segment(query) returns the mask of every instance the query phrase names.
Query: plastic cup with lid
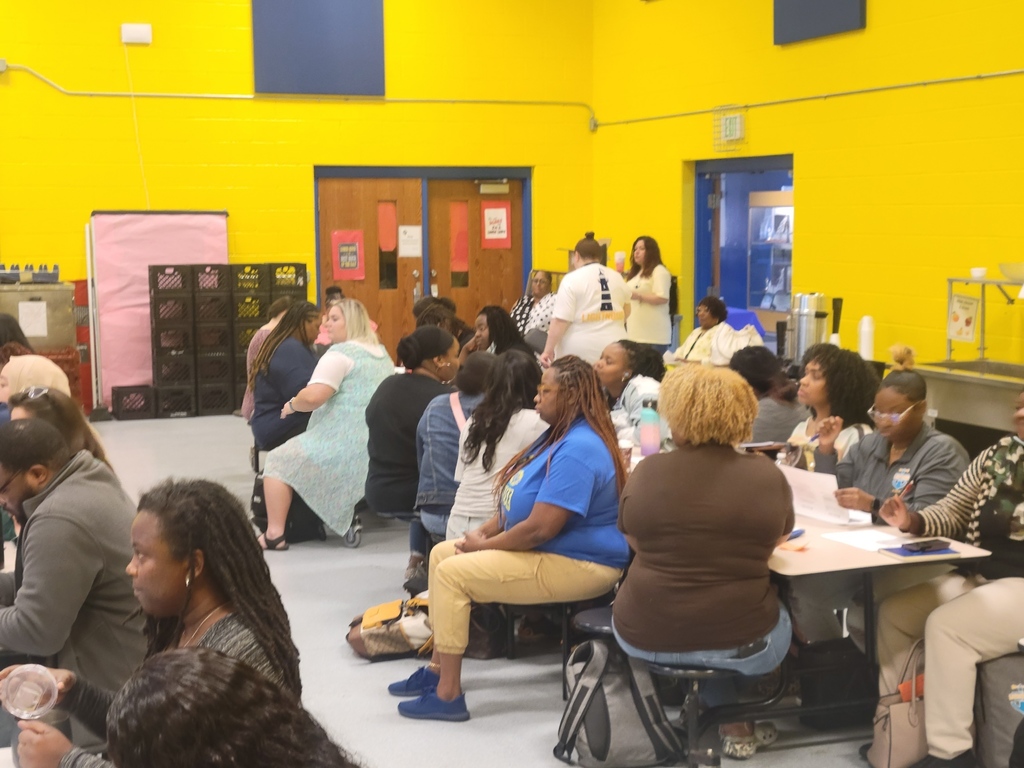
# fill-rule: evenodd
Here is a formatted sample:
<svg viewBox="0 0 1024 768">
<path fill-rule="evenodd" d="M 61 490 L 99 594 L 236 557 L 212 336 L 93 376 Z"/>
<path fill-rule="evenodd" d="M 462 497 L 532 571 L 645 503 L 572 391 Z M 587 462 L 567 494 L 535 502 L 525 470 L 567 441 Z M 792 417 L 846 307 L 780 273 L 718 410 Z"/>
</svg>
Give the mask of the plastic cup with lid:
<svg viewBox="0 0 1024 768">
<path fill-rule="evenodd" d="M 42 718 L 54 708 L 58 695 L 58 686 L 56 680 L 47 668 L 36 664 L 26 664 L 18 667 L 4 680 L 0 691 L 5 709 L 19 719 L 33 720 Z"/>
</svg>

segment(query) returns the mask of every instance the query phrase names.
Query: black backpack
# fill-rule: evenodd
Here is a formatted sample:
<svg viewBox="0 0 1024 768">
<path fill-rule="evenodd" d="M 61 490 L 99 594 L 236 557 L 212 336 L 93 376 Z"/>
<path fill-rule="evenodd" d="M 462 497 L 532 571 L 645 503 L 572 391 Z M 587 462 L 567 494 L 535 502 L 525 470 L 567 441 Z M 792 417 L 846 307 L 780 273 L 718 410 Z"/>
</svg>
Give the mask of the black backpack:
<svg viewBox="0 0 1024 768">
<path fill-rule="evenodd" d="M 577 645 L 568 660 L 564 675 L 571 691 L 558 731 L 558 743 L 554 750 L 555 757 L 569 764 L 575 749 L 579 764 L 585 768 L 639 768 L 649 766 L 674 764 L 682 758 L 683 750 L 678 738 L 666 719 L 652 678 L 645 662 L 628 656 L 619 649 L 599 640 L 590 640 Z"/>
<path fill-rule="evenodd" d="M 294 493 L 285 528 L 285 540 L 290 543 L 296 543 L 313 540 L 326 541 L 326 532 L 323 522 L 298 494 Z M 267 510 L 263 490 L 263 475 L 261 471 L 255 479 L 251 503 L 251 508 L 253 515 L 252 521 L 260 531 L 265 532 L 268 524 L 267 517 Z"/>
</svg>

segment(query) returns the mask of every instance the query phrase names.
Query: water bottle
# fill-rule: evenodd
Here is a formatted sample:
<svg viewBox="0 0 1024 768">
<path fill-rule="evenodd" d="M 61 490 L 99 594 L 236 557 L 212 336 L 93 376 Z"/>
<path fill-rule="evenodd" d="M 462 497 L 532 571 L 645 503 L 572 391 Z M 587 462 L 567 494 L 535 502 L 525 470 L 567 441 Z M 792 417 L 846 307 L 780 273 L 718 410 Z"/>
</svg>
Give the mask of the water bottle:
<svg viewBox="0 0 1024 768">
<path fill-rule="evenodd" d="M 643 400 L 640 421 L 640 441 L 641 455 L 645 457 L 659 452 L 661 440 L 660 419 L 657 412 L 657 398 L 650 397 Z"/>
</svg>

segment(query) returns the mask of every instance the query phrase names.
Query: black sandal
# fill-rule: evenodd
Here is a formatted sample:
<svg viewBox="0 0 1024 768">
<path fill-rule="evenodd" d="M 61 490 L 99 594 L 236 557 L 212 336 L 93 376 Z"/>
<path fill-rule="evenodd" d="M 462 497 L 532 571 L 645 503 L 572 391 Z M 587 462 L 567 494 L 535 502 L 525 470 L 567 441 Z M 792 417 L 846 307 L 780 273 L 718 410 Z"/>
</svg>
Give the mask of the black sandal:
<svg viewBox="0 0 1024 768">
<path fill-rule="evenodd" d="M 263 547 L 264 551 L 284 551 L 289 549 L 289 545 L 287 544 L 285 535 L 272 539 L 266 536 L 266 533 L 261 533 L 258 539 L 261 538 L 264 540 L 265 547 Z M 284 546 L 278 546 L 282 544 Z"/>
</svg>

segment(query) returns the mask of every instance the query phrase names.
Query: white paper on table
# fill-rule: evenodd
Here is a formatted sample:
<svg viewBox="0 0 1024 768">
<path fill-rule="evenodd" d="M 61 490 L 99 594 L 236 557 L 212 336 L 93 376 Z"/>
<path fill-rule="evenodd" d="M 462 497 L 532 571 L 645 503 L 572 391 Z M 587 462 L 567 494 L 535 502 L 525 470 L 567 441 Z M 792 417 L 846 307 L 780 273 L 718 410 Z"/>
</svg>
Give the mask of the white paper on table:
<svg viewBox="0 0 1024 768">
<path fill-rule="evenodd" d="M 830 533 L 822 534 L 822 537 L 868 551 L 877 551 L 884 547 L 899 547 L 905 542 L 902 537 L 894 536 L 891 529 L 884 529 L 872 528 L 872 529 Z"/>
<path fill-rule="evenodd" d="M 48 335 L 47 314 L 47 304 L 43 301 L 20 301 L 18 305 L 19 317 L 19 323 L 26 337 L 44 337 Z"/>
<path fill-rule="evenodd" d="M 833 523 L 846 524 L 850 522 L 849 510 L 840 506 L 835 498 L 835 493 L 838 488 L 836 476 L 831 474 L 813 472 L 783 465 L 780 468 L 791 488 L 793 496 L 794 510 L 796 514 Z"/>
</svg>

